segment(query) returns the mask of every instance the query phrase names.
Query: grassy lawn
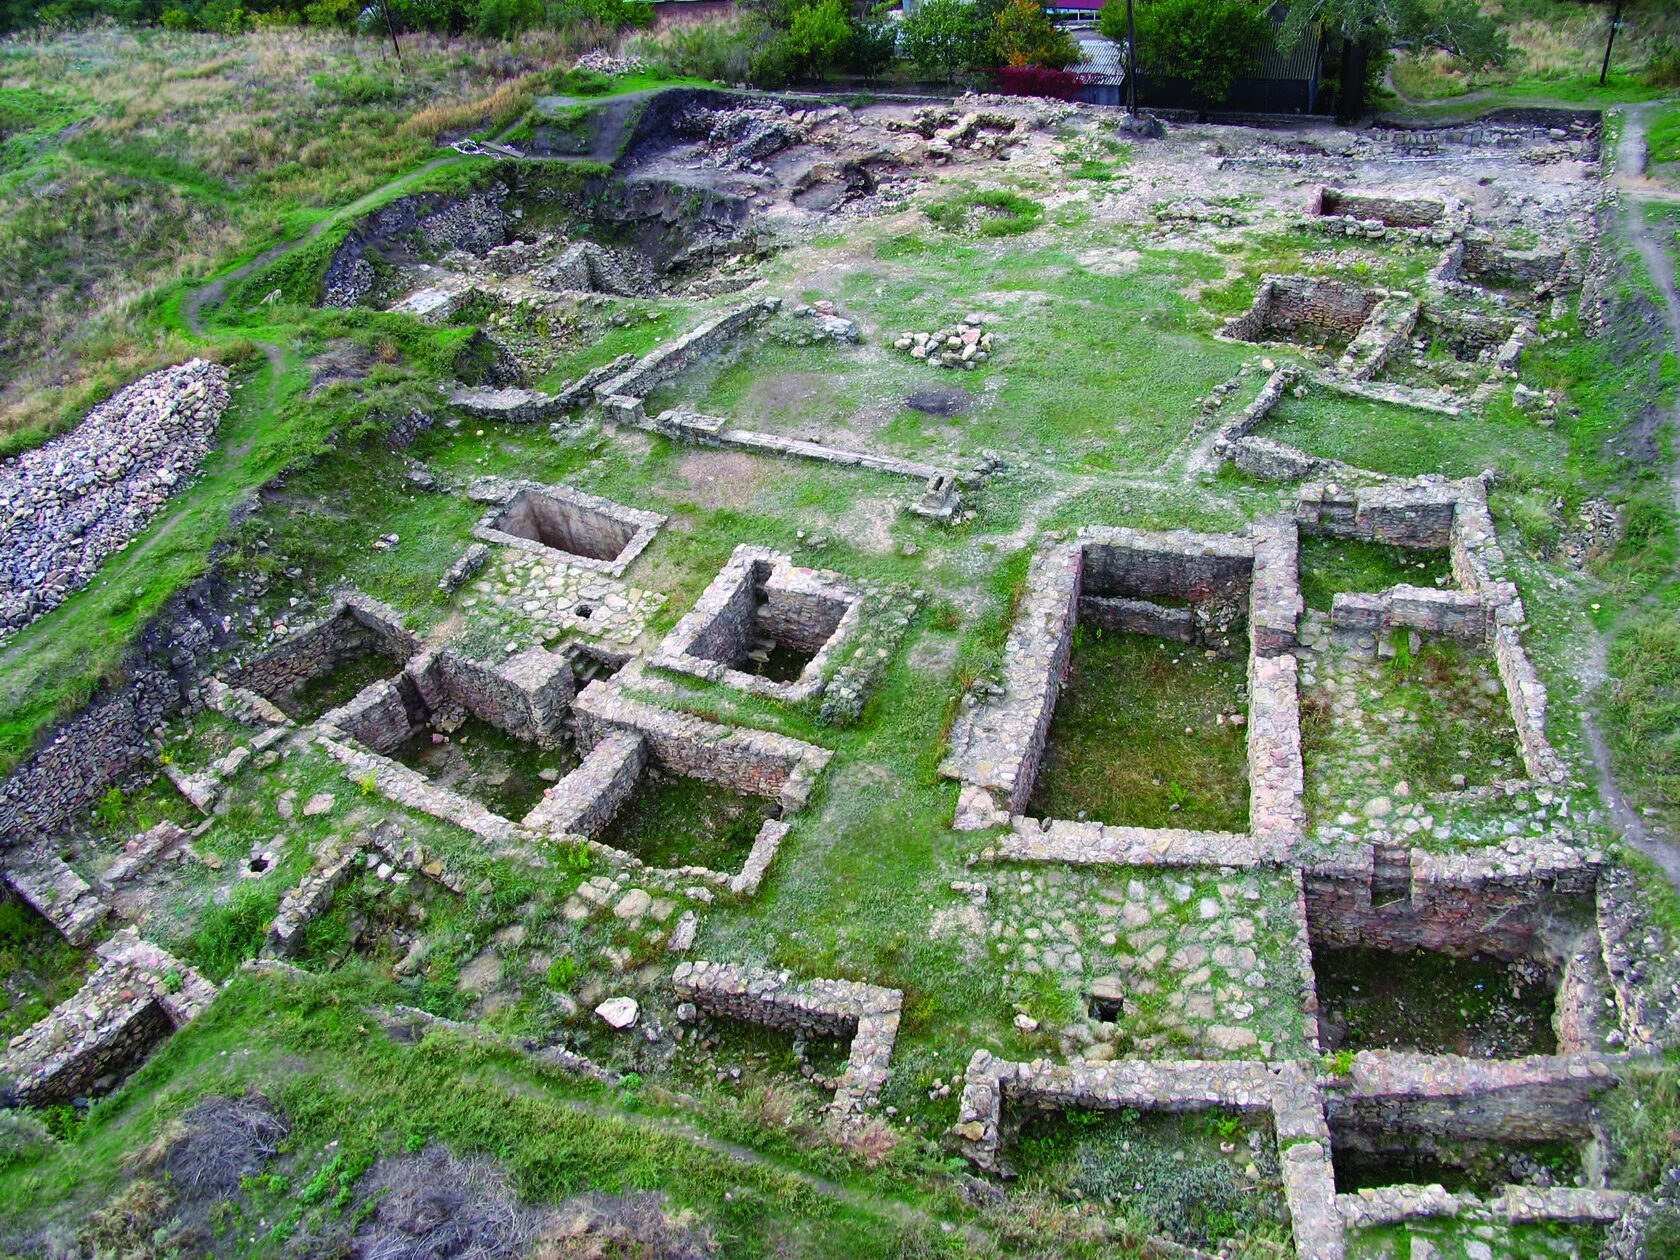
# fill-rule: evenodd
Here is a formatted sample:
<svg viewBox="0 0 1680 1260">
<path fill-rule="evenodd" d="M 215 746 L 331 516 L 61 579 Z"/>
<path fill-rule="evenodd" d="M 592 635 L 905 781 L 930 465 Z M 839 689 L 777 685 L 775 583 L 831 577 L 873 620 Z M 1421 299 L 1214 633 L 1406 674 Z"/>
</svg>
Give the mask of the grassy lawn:
<svg viewBox="0 0 1680 1260">
<path fill-rule="evenodd" d="M 1246 728 L 1218 719 L 1246 712 L 1243 662 L 1210 658 L 1200 649 L 1139 635 L 1103 633 L 1082 626 L 1076 634 L 1072 665 L 1059 699 L 1030 809 L 1038 817 L 1095 820 L 1114 825 L 1241 831 L 1247 827 Z"/>
<path fill-rule="evenodd" d="M 1433 588 L 1452 575 L 1446 552 L 1434 552 L 1355 540 L 1344 540 L 1313 536 L 1300 539 L 1299 571 L 1302 596 L 1308 609 L 1328 612 L 1336 594 L 1345 592 L 1376 593 L 1400 583 Z"/>
</svg>

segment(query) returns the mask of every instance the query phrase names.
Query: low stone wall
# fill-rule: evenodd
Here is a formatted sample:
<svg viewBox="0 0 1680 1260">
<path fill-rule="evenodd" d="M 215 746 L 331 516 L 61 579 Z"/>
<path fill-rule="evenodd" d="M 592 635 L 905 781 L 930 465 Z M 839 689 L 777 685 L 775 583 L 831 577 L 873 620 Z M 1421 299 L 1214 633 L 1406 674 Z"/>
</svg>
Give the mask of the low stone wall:
<svg viewBox="0 0 1680 1260">
<path fill-rule="evenodd" d="M 836 1090 L 834 1108 L 843 1115 L 854 1115 L 873 1104 L 885 1082 L 901 1016 L 903 996 L 900 990 L 842 980 L 818 979 L 794 984 L 790 973 L 694 960 L 678 964 L 671 979 L 677 998 L 692 1002 L 710 1013 L 785 1030 L 851 1038 L 850 1058 Z"/>
<path fill-rule="evenodd" d="M 1424 1220 L 1453 1218 L 1464 1222 L 1610 1224 L 1622 1218 L 1639 1196 L 1617 1190 L 1507 1185 L 1496 1197 L 1484 1199 L 1468 1191 L 1449 1192 L 1440 1186 L 1407 1185 L 1364 1189 L 1354 1194 L 1338 1194 L 1336 1205 L 1349 1232 Z"/>
<path fill-rule="evenodd" d="M 627 698 L 608 682 L 595 681 L 579 693 L 574 704 L 579 752 L 587 753 L 604 739 L 626 732 L 644 736 L 650 760 L 668 772 L 728 786 L 743 793 L 777 800 L 786 815 L 804 807 L 816 781 L 832 756 L 830 751 L 798 740 L 768 732 L 725 726 Z"/>
<path fill-rule="evenodd" d="M 139 938 L 132 928 L 125 928 L 96 948 L 102 963 L 77 993 L 11 1042 L 0 1062 L 0 1078 L 9 1083 L 19 1103 L 40 1105 L 94 1092 L 101 1078 L 125 1075 L 160 1040 L 201 1013 L 216 996 L 216 988 L 165 951 Z"/>
<path fill-rule="evenodd" d="M 1297 1064 L 1275 1065 L 1235 1061 L 1129 1061 L 1060 1065 L 1041 1060 L 1015 1062 L 998 1059 L 987 1050 L 977 1050 L 967 1067 L 957 1123 L 950 1130 L 963 1154 L 980 1169 L 1004 1172 L 1005 1108 L 1132 1110 L 1179 1113 L 1221 1109 L 1268 1115 L 1272 1120 L 1297 1254 L 1307 1260 L 1338 1260 L 1344 1253 L 1342 1218 L 1338 1213 L 1330 1157 L 1330 1135 L 1323 1104 L 1309 1070 Z"/>
<path fill-rule="evenodd" d="M 1347 347 L 1336 366 L 1337 371 L 1355 380 L 1368 380 L 1378 374 L 1399 351 L 1406 347 L 1418 321 L 1421 304 L 1407 294 L 1397 293 L 1385 298 L 1376 306 Z"/>
<path fill-rule="evenodd" d="M 1019 814 L 995 821 L 1007 821 L 1010 828 L 981 856 L 990 860 L 1008 862 L 1049 862 L 1073 865 L 1141 867 L 1250 867 L 1275 859 L 1251 834 L 1108 825 L 1093 821 L 1043 820 Z"/>
<path fill-rule="evenodd" d="M 774 699 L 800 703 L 821 693 L 832 660 L 860 627 L 862 592 L 839 573 L 800 567 L 788 556 L 758 546 L 738 546 L 727 563 L 650 657 L 651 665 L 701 677 Z M 812 655 L 797 679 L 783 682 L 749 673 L 735 666 L 758 637 Z"/>
<path fill-rule="evenodd" d="M 296 954 L 306 926 L 328 908 L 337 889 L 361 856 L 367 844 L 366 836 L 345 847 L 331 846 L 317 855 L 316 865 L 304 879 L 284 896 L 271 923 L 263 952 L 264 956 L 286 958 Z"/>
<path fill-rule="evenodd" d="M 1658 962 L 1667 950 L 1663 933 L 1653 920 L 1631 873 L 1617 864 L 1603 866 L 1598 883 L 1595 920 L 1609 986 L 1619 1015 L 1620 1033 L 1634 1048 L 1665 1048 L 1680 1044 L 1680 980 Z"/>
<path fill-rule="evenodd" d="M 1372 893 L 1374 866 L 1372 850 L 1363 847 L 1307 869 L 1305 876 L 1307 916 L 1313 941 L 1321 945 L 1370 947 L 1400 952 L 1423 949 L 1461 955 L 1484 953 L 1507 959 L 1535 956 L 1560 964 L 1580 947 L 1580 938 L 1590 933 L 1598 864 L 1575 849 L 1536 841 L 1523 843 L 1515 853 L 1498 849 L 1439 854 L 1420 849 L 1405 850 L 1410 882 L 1392 901 L 1377 902 Z"/>
<path fill-rule="evenodd" d="M 1260 853 L 1281 861 L 1300 844 L 1305 832 L 1304 773 L 1299 717 L 1298 660 L 1291 654 L 1271 656 L 1250 655 L 1248 674 L 1249 700 L 1246 745 L 1250 795 L 1249 830 Z"/>
<path fill-rule="evenodd" d="M 1407 1135 L 1517 1142 L 1585 1139 L 1592 1134 L 1597 1097 L 1616 1084 L 1621 1058 L 1601 1055 L 1535 1056 L 1519 1060 L 1484 1060 L 1384 1051 L 1364 1051 L 1354 1056 L 1346 1089 L 1327 1092 L 1325 1102 L 1334 1140 L 1363 1150 L 1407 1149 Z"/>
<path fill-rule="evenodd" d="M 1088 624 L 1110 633 L 1138 633 L 1186 644 L 1194 644 L 1201 641 L 1198 624 L 1191 608 L 1159 605 L 1146 600 L 1119 597 L 1083 596 L 1079 601 L 1078 621 L 1082 624 Z"/>
<path fill-rule="evenodd" d="M 249 690 L 287 708 L 301 687 L 328 674 L 343 661 L 372 651 L 392 659 L 394 670 L 402 667 L 420 648 L 419 638 L 402 626 L 400 616 L 392 609 L 359 593 L 349 593 L 334 599 L 321 619 L 292 633 L 281 644 L 249 662 L 226 671 L 223 678 L 228 685 Z"/>
<path fill-rule="evenodd" d="M 524 825 L 540 833 L 558 836 L 571 835 L 593 837 L 608 825 L 636 788 L 647 765 L 646 740 L 638 733 L 620 732 L 598 741 L 578 766 L 545 793 L 543 799 L 523 820 Z"/>
<path fill-rule="evenodd" d="M 1293 341 L 1302 328 L 1327 336 L 1353 338 L 1386 294 L 1344 281 L 1314 277 L 1273 275 L 1264 277 L 1249 312 L 1226 323 L 1219 335 L 1228 339 L 1252 342 Z"/>
<path fill-rule="evenodd" d="M 1296 523 L 1286 515 L 1260 518 L 1250 527 L 1255 548 L 1249 604 L 1249 624 L 1253 651 L 1260 656 L 1274 656 L 1292 652 L 1296 648 L 1299 621 L 1304 609 L 1299 577 L 1299 538 Z"/>
<path fill-rule="evenodd" d="M 1080 585 L 1081 596 L 1169 597 L 1196 602 L 1215 597 L 1234 598 L 1247 594 L 1253 568 L 1253 543 L 1241 535 L 1214 535 L 1177 531 L 1154 533 L 1126 528 L 1090 526 L 1080 532 L 1083 555 Z"/>
<path fill-rule="evenodd" d="M 1036 775 L 1061 684 L 1067 673 L 1077 612 L 1084 555 L 1077 544 L 1054 543 L 1039 550 L 1030 563 L 1025 588 L 1002 655 L 1003 684 L 967 694 L 949 737 L 950 750 L 939 773 L 986 790 L 1000 809 L 1019 814 L 1025 809 Z"/>
<path fill-rule="evenodd" d="M 1338 592 L 1333 596 L 1329 622 L 1334 630 L 1347 636 L 1384 638 L 1394 628 L 1409 628 L 1441 637 L 1472 642 L 1487 641 L 1491 613 L 1479 595 L 1467 591 L 1419 587 L 1403 584 L 1376 593 Z"/>
<path fill-rule="evenodd" d="M 626 371 L 596 386 L 596 397 L 603 400 L 610 397 L 645 398 L 659 386 L 702 358 L 719 350 L 752 325 L 766 319 L 781 308 L 780 297 L 767 297 L 710 319 L 684 335 L 655 349 Z"/>
<path fill-rule="evenodd" d="M 452 791 L 435 786 L 421 774 L 387 757 L 322 733 L 317 736 L 317 744 L 344 767 L 349 779 L 401 806 L 418 811 L 460 827 L 490 844 L 509 846 L 528 838 L 522 828 L 472 800 Z"/>
<path fill-rule="evenodd" d="M 1349 216 L 1363 220 L 1377 220 L 1389 227 L 1426 228 L 1435 226 L 1446 216 L 1448 208 L 1444 201 L 1431 198 L 1407 198 L 1391 194 L 1339 189 L 1323 185 L 1318 191 L 1309 210 L 1311 214 L 1323 216 Z"/>
<path fill-rule="evenodd" d="M 91 941 L 109 913 L 109 907 L 86 880 L 64 862 L 45 841 L 21 842 L 0 856 L 3 866 L 0 876 L 11 890 L 45 919 L 71 944 L 84 947 Z"/>
</svg>

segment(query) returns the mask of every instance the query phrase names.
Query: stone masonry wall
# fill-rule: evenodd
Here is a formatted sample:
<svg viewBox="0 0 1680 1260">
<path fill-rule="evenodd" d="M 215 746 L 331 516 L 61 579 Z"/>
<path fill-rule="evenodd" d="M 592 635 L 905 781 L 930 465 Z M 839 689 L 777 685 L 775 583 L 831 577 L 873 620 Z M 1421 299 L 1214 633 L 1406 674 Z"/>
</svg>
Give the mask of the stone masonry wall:
<svg viewBox="0 0 1680 1260">
<path fill-rule="evenodd" d="M 597 680 L 580 692 L 574 705 L 579 752 L 586 753 L 616 732 L 635 732 L 646 738 L 650 760 L 669 772 L 725 785 L 743 793 L 778 800 L 785 814 L 801 810 L 832 752 L 785 736 L 742 728 L 731 728 L 627 698 L 608 682 Z"/>
<path fill-rule="evenodd" d="M 1229 339 L 1257 342 L 1292 340 L 1302 329 L 1352 340 L 1384 295 L 1344 281 L 1300 276 L 1265 276 L 1250 311 L 1226 324 L 1220 334 Z"/>
<path fill-rule="evenodd" d="M 88 944 L 108 915 L 108 906 L 87 882 L 61 859 L 48 843 L 38 842 L 16 846 L 0 856 L 4 866 L 0 876 L 11 890 L 51 924 L 71 945 L 82 946 Z"/>
<path fill-rule="evenodd" d="M 1374 907 L 1371 894 L 1372 856 L 1367 848 L 1307 870 L 1305 877 L 1308 920 L 1313 940 L 1323 945 L 1372 947 L 1402 952 L 1420 948 L 1460 955 L 1481 952 L 1508 959 L 1536 955 L 1559 961 L 1568 957 L 1592 921 L 1592 894 L 1598 867 L 1572 850 L 1555 845 L 1548 854 L 1529 844 L 1532 853 L 1519 862 L 1500 851 L 1437 855 L 1416 848 L 1408 851 L 1411 877 L 1408 897 Z"/>
<path fill-rule="evenodd" d="M 624 732 L 610 735 L 596 743 L 577 767 L 544 793 L 543 800 L 526 815 L 524 825 L 544 834 L 592 837 L 605 828 L 633 792 L 647 765 L 647 744 L 639 733 Z"/>
<path fill-rule="evenodd" d="M 419 638 L 402 626 L 400 616 L 392 609 L 355 592 L 335 599 L 321 619 L 295 632 L 275 648 L 225 674 L 229 685 L 242 687 L 285 705 L 304 684 L 330 673 L 338 664 L 367 652 L 376 652 L 391 658 L 394 672 L 419 650 Z"/>
<path fill-rule="evenodd" d="M 1612 1056 L 1531 1057 L 1519 1060 L 1479 1060 L 1388 1051 L 1363 1051 L 1354 1057 L 1348 1090 L 1327 1093 L 1326 1106 L 1335 1142 L 1381 1150 L 1405 1146 L 1404 1134 L 1510 1141 L 1578 1140 L 1591 1135 L 1595 1097 L 1615 1084 L 1619 1060 Z"/>
<path fill-rule="evenodd" d="M 767 318 L 781 308 L 780 297 L 768 297 L 717 316 L 678 338 L 655 349 L 622 374 L 596 387 L 597 398 L 621 397 L 641 399 L 698 360 L 720 349 L 753 324 Z"/>
<path fill-rule="evenodd" d="M 836 1091 L 835 1110 L 852 1115 L 872 1105 L 885 1082 L 902 1010 L 903 996 L 899 990 L 841 980 L 819 979 L 793 984 L 789 973 L 694 960 L 677 965 L 671 981 L 678 999 L 690 1001 L 711 1013 L 779 1029 L 851 1038 L 850 1055 Z"/>
<path fill-rule="evenodd" d="M 42 1104 L 92 1092 L 101 1078 L 121 1074 L 132 1068 L 156 1042 L 206 1009 L 217 993 L 215 987 L 165 951 L 140 939 L 131 927 L 109 938 L 96 949 L 103 962 L 76 993 L 10 1043 L 0 1061 L 0 1080 L 8 1081 L 21 1103 Z"/>
<path fill-rule="evenodd" d="M 1362 220 L 1377 220 L 1390 227 L 1432 227 L 1446 215 L 1447 207 L 1444 202 L 1429 198 L 1407 198 L 1390 195 L 1322 187 L 1312 212 L 1324 216 L 1350 216 Z"/>
<path fill-rule="evenodd" d="M 568 659 L 535 646 L 490 667 L 445 648 L 412 661 L 409 672 L 427 708 L 435 712 L 457 706 L 518 739 L 544 747 L 552 747 L 563 735 L 563 723 L 572 699 L 573 676 Z"/>
</svg>

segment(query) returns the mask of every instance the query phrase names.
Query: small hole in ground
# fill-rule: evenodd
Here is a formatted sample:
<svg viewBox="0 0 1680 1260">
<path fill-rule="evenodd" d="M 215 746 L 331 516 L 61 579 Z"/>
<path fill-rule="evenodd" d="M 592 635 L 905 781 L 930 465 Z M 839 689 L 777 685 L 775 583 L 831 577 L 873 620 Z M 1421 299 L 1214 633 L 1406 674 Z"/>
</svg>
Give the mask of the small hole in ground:
<svg viewBox="0 0 1680 1260">
<path fill-rule="evenodd" d="M 265 871 L 270 865 L 270 861 L 265 857 L 258 857 L 250 860 L 249 865 L 249 870 L 254 873 L 259 873 Z"/>
</svg>

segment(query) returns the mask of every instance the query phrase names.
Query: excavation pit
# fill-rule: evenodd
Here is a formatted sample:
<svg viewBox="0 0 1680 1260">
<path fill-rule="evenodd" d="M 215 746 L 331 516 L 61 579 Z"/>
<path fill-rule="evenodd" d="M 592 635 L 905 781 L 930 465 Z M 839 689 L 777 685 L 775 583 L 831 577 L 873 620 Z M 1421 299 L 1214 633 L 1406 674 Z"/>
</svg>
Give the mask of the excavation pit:
<svg viewBox="0 0 1680 1260">
<path fill-rule="evenodd" d="M 391 754 L 394 759 L 423 775 L 431 783 L 475 800 L 504 818 L 517 819 L 529 812 L 540 800 L 545 789 L 575 768 L 580 763 L 568 740 L 544 749 L 522 741 L 469 714 L 457 724 L 428 723 L 419 727 Z"/>
<path fill-rule="evenodd" d="M 1092 820 L 1115 826 L 1163 827 L 1242 832 L 1248 824 L 1247 717 L 1244 664 L 1191 645 L 1136 633 L 1110 632 L 1082 623 L 1075 630 L 1069 671 L 1058 699 L 1027 813 L 1033 817 Z"/>
<path fill-rule="evenodd" d="M 1532 957 L 1504 960 L 1481 954 L 1459 957 L 1427 950 L 1395 952 L 1379 949 L 1314 947 L 1313 962 L 1319 1001 L 1320 1039 L 1326 1051 L 1394 1050 L 1495 1059 L 1555 1054 L 1558 1047 L 1554 1027 L 1560 972 L 1554 965 Z"/>
<path fill-rule="evenodd" d="M 1221 1242 L 1289 1221 L 1271 1118 L 1224 1108 L 1174 1113 L 1132 1109 L 1117 1111 L 1046 1111 L 1025 1108 L 1018 1132 L 1008 1146 L 1008 1159 L 1019 1176 L 1017 1194 L 1045 1194 L 1068 1204 L 1088 1204 L 1100 1210 L 1124 1210 L 1132 1221 L 1145 1218 L 1149 1233 L 1189 1247 L 1217 1249 Z"/>
<path fill-rule="evenodd" d="M 541 553 L 556 553 L 566 564 L 618 577 L 644 549 L 667 519 L 662 515 L 632 508 L 561 485 L 520 484 L 483 519 L 473 533 L 483 541 Z M 588 614 L 576 609 L 573 614 L 584 618 L 597 610 L 591 607 Z"/>
<path fill-rule="evenodd" d="M 394 676 L 419 649 L 419 640 L 401 624 L 396 612 L 360 595 L 337 600 L 322 620 L 300 630 L 268 652 L 227 675 L 228 684 L 260 694 L 293 721 L 310 723 L 344 704 L 374 682 Z"/>
<path fill-rule="evenodd" d="M 749 854 L 765 822 L 779 817 L 777 805 L 719 785 L 649 770 L 625 804 L 593 838 L 654 868 L 697 866 L 720 871 L 739 869 Z"/>
<path fill-rule="evenodd" d="M 731 559 L 660 646 L 651 661 L 655 666 L 691 674 L 779 700 L 807 700 L 823 690 L 830 663 L 861 621 L 860 593 L 838 574 L 796 566 L 790 557 L 761 548 L 738 546 Z"/>
<path fill-rule="evenodd" d="M 1324 217 L 1350 217 L 1363 221 L 1377 221 L 1388 227 L 1407 228 L 1428 228 L 1437 225 L 1447 214 L 1445 202 L 1428 198 L 1406 198 L 1389 195 L 1338 189 L 1326 186 L 1320 189 L 1314 213 Z"/>
<path fill-rule="evenodd" d="M 1579 1185 L 1582 1172 L 1582 1151 L 1579 1142 L 1564 1139 L 1541 1141 L 1470 1139 L 1460 1136 L 1395 1133 L 1332 1121 L 1332 1160 L 1336 1190 L 1343 1195 L 1361 1190 L 1406 1185 L 1440 1185 L 1450 1193 L 1470 1193 L 1492 1198 L 1509 1185 L 1544 1187 Z"/>
<path fill-rule="evenodd" d="M 1288 343 L 1340 357 L 1382 301 L 1384 294 L 1339 280 L 1296 276 L 1269 276 L 1263 279 L 1249 312 L 1227 323 L 1221 335 L 1229 339 L 1258 343 Z"/>
</svg>

